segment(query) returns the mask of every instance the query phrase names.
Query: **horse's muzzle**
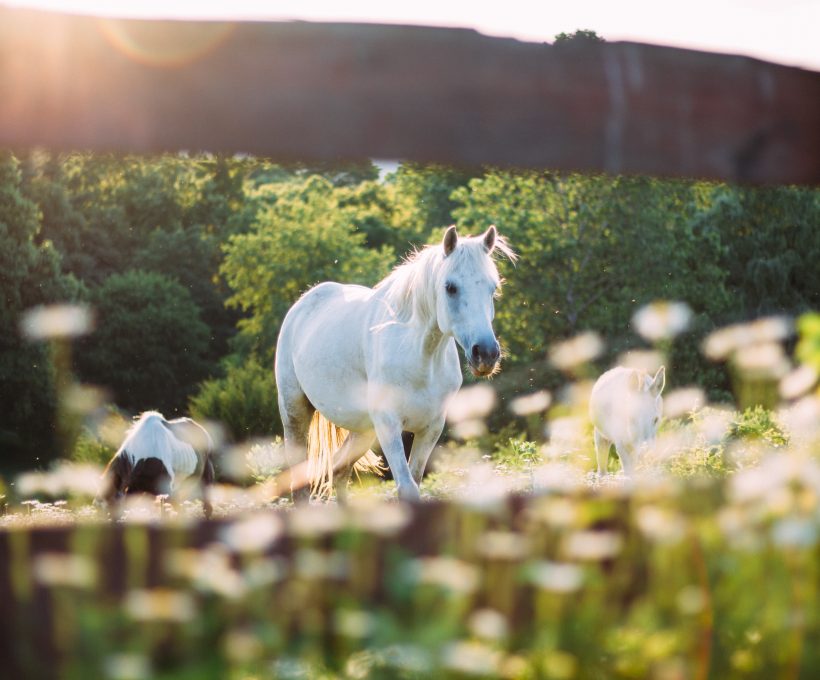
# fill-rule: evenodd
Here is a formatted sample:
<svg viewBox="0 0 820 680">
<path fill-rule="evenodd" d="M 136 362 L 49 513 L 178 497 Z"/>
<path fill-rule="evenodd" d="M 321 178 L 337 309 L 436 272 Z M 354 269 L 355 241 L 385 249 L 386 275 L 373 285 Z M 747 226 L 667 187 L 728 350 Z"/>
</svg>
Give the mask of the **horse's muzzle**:
<svg viewBox="0 0 820 680">
<path fill-rule="evenodd" d="M 500 347 L 497 341 L 494 340 L 490 343 L 478 343 L 473 345 L 468 360 L 469 367 L 474 376 L 479 377 L 487 377 L 492 375 L 497 372 L 500 355 Z"/>
</svg>

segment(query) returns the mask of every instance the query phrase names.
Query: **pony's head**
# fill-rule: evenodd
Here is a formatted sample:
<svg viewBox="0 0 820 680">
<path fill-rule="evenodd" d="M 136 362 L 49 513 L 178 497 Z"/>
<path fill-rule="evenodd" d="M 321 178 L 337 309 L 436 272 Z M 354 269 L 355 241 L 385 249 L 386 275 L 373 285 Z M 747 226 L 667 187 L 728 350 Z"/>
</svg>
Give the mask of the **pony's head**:
<svg viewBox="0 0 820 680">
<path fill-rule="evenodd" d="M 459 238 L 455 226 L 447 228 L 441 244 L 428 246 L 412 255 L 376 287 L 385 289 L 385 297 L 396 320 L 426 327 L 436 326 L 443 335 L 452 335 L 464 351 L 471 371 L 477 376 L 490 376 L 498 370 L 500 349 L 492 328 L 494 313 L 493 301 L 500 288 L 500 279 L 494 260 L 495 254 L 500 253 L 515 261 L 516 256 L 503 237 L 499 236 L 494 225 L 480 236 Z"/>
<path fill-rule="evenodd" d="M 639 407 L 634 409 L 632 426 L 638 442 L 650 442 L 654 440 L 658 429 L 659 422 L 663 412 L 663 403 L 662 392 L 665 386 L 665 367 L 661 366 L 653 376 L 643 372 L 636 372 L 634 378 Z"/>
<path fill-rule="evenodd" d="M 493 330 L 494 300 L 500 290 L 501 281 L 493 257 L 498 251 L 514 260 L 515 255 L 503 238 L 498 235 L 495 226 L 491 226 L 481 236 L 460 238 L 454 225 L 446 230 L 441 245 L 443 259 L 434 279 L 435 291 L 435 313 L 438 326 L 442 333 L 452 335 L 463 350 L 472 373 L 476 376 L 491 376 L 499 369 L 500 347 Z"/>
</svg>

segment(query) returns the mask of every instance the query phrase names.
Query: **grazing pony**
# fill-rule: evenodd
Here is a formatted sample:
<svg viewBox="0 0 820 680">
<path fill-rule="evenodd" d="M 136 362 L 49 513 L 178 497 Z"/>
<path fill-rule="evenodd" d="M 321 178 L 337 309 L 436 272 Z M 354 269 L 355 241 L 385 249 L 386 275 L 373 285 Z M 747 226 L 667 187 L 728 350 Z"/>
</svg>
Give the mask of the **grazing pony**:
<svg viewBox="0 0 820 680">
<path fill-rule="evenodd" d="M 292 307 L 284 319 L 277 344 L 275 371 L 286 452 L 291 469 L 285 473 L 279 488 L 288 486 L 298 499 L 310 494 L 304 487 L 311 483 L 314 492 L 327 493 L 335 486 L 338 499 L 343 502 L 352 468 L 378 438 L 402 499 L 418 499 L 420 482 L 430 454 L 443 429 L 447 402 L 463 382 L 456 344 L 461 345 L 470 369 L 475 376 L 491 376 L 499 370 L 500 348 L 493 331 L 494 301 L 501 282 L 493 258 L 494 252 L 516 257 L 493 225 L 482 236 L 459 238 L 455 226 L 449 227 L 439 245 L 428 246 L 413 255 L 373 288 L 325 281 L 308 291 Z M 414 433 L 408 464 L 402 440 L 403 430 Z"/>
<path fill-rule="evenodd" d="M 214 469 L 212 461 L 213 444 L 211 438 L 205 429 L 190 418 L 181 418 L 169 421 L 156 411 L 148 411 L 141 414 L 128 431 L 122 444 L 105 469 L 98 499 L 110 505 L 125 495 L 134 493 L 169 494 L 178 489 L 180 484 L 193 481 L 201 485 L 205 516 L 210 517 L 212 508 L 206 494 L 206 487 L 214 481 Z"/>
<path fill-rule="evenodd" d="M 665 385 L 665 367 L 661 366 L 653 377 L 644 371 L 625 367 L 615 367 L 600 376 L 593 387 L 590 398 L 590 417 L 593 425 L 598 475 L 606 473 L 610 445 L 614 443 L 624 474 L 631 475 L 635 468 L 637 455 L 643 446 L 654 439 L 663 407 L 662 391 Z"/>
</svg>

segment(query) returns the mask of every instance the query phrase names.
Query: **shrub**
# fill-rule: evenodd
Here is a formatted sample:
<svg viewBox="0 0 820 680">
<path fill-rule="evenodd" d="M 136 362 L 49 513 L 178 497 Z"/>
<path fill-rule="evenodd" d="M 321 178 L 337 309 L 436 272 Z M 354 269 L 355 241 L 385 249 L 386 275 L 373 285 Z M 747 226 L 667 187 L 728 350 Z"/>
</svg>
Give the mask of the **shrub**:
<svg viewBox="0 0 820 680">
<path fill-rule="evenodd" d="M 76 441 L 70 455 L 71 460 L 78 463 L 86 463 L 105 467 L 116 452 L 116 448 L 107 443 L 88 428 L 83 428 Z"/>
<path fill-rule="evenodd" d="M 735 418 L 730 431 L 730 437 L 737 439 L 758 439 L 773 446 L 782 446 L 788 442 L 788 437 L 774 417 L 772 412 L 760 406 L 754 406 L 746 409 Z"/>
<path fill-rule="evenodd" d="M 225 377 L 206 381 L 200 387 L 199 391 L 190 401 L 190 410 L 194 418 L 215 420 L 223 424 L 229 434 L 236 442 L 253 437 L 280 433 L 282 429 L 278 408 L 276 386 L 272 367 L 263 366 L 258 359 L 253 357 L 242 364 L 228 366 Z"/>
</svg>

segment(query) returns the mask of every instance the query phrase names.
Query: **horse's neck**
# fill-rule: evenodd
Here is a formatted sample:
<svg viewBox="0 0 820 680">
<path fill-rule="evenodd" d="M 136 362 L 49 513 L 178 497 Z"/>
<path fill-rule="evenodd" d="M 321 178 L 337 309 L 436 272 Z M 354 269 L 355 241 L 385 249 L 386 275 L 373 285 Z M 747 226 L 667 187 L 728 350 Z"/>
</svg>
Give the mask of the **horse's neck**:
<svg viewBox="0 0 820 680">
<path fill-rule="evenodd" d="M 436 319 L 425 329 L 421 331 L 422 335 L 421 347 L 422 353 L 425 357 L 429 357 L 433 360 L 444 359 L 444 353 L 448 343 L 452 336 L 449 334 L 442 333 L 438 326 Z"/>
<path fill-rule="evenodd" d="M 390 304 L 386 302 L 389 288 L 377 289 L 373 299 L 378 317 L 383 322 L 401 324 L 408 340 L 405 350 L 418 352 L 419 363 L 425 363 L 444 361 L 447 346 L 453 335 L 442 333 L 438 326 L 437 318 L 433 314 L 432 318 L 421 320 L 415 317 L 402 321 L 398 319 Z M 392 309 L 385 313 L 385 309 Z M 379 323 L 374 324 L 377 328 Z"/>
</svg>

